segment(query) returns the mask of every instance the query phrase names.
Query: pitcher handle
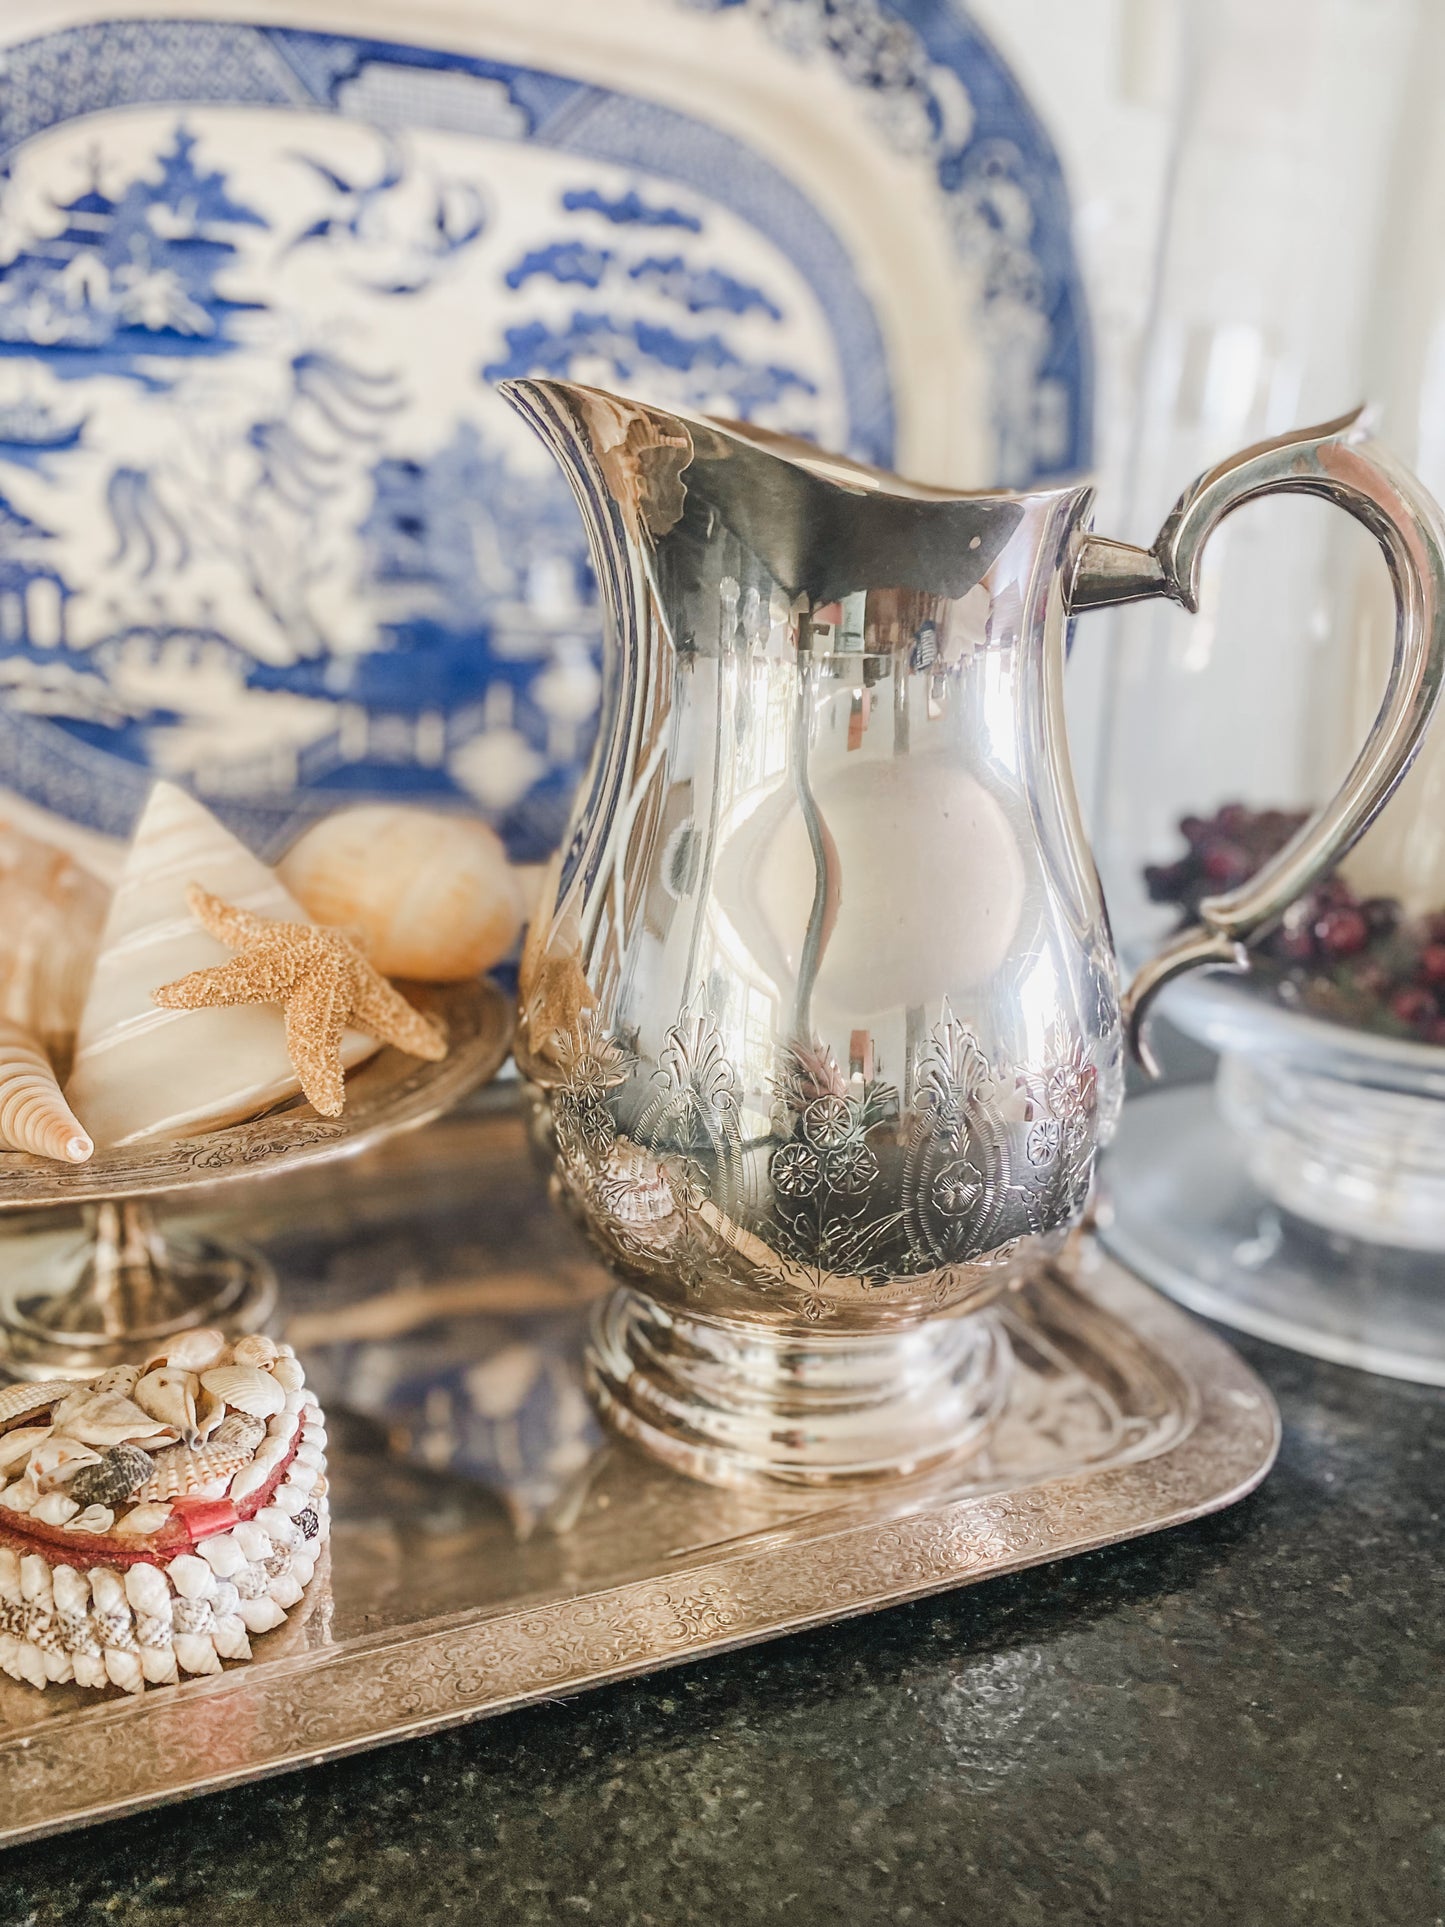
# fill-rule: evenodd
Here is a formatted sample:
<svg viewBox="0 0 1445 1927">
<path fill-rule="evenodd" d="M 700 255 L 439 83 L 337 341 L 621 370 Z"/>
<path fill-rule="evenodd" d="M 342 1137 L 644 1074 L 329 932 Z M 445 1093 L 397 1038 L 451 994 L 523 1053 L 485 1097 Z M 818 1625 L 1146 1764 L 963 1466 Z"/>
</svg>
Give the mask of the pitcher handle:
<svg viewBox="0 0 1445 1927">
<path fill-rule="evenodd" d="M 1268 494 L 1299 492 L 1320 496 L 1344 508 L 1375 535 L 1386 558 L 1397 606 L 1393 657 L 1383 700 L 1365 742 L 1334 796 L 1248 882 L 1199 903 L 1199 922 L 1182 932 L 1138 970 L 1122 1001 L 1126 1032 L 1133 1053 L 1149 1075 L 1158 1075 L 1144 1029 L 1147 1012 L 1163 986 L 1187 969 L 1210 964 L 1249 969 L 1248 946 L 1275 928 L 1287 908 L 1348 852 L 1371 824 L 1407 771 L 1439 699 L 1445 672 L 1445 522 L 1437 505 L 1414 476 L 1373 441 L 1364 408 L 1332 422 L 1255 445 L 1206 472 L 1179 498 L 1149 552 L 1087 533 L 1080 540 L 1066 600 L 1070 613 L 1161 595 L 1196 613 L 1202 548 L 1219 521 L 1247 501 Z"/>
</svg>

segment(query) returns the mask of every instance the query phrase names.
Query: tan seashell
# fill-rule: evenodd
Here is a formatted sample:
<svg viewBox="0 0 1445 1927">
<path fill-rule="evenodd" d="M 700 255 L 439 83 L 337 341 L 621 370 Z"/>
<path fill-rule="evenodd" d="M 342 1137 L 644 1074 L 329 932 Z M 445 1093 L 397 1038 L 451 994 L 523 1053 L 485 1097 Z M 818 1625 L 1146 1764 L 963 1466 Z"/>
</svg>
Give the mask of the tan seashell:
<svg viewBox="0 0 1445 1927">
<path fill-rule="evenodd" d="M 116 1534 L 131 1536 L 148 1535 L 159 1530 L 171 1516 L 172 1509 L 169 1503 L 150 1502 L 136 1505 L 121 1516 L 115 1527 Z"/>
<path fill-rule="evenodd" d="M 251 1333 L 240 1338 L 234 1343 L 232 1355 L 234 1363 L 264 1370 L 270 1367 L 281 1354 L 277 1343 L 264 1333 Z"/>
<path fill-rule="evenodd" d="M 522 922 L 518 890 L 501 841 L 487 826 L 471 818 L 404 805 L 377 804 L 346 809 L 321 820 L 300 838 L 277 867 L 281 880 L 316 921 L 353 930 L 371 962 L 382 974 L 428 981 L 465 981 L 502 960 L 515 946 Z"/>
<path fill-rule="evenodd" d="M 61 849 L 26 834 L 8 821 L 0 823 L 0 1016 L 29 1034 L 63 1077 L 66 1070 L 106 910 L 108 892 L 102 883 Z"/>
<path fill-rule="evenodd" d="M 201 1384 L 193 1372 L 167 1366 L 147 1373 L 136 1384 L 133 1395 L 135 1403 L 154 1419 L 184 1435 L 195 1433 L 197 1417 L 197 1395 Z"/>
<path fill-rule="evenodd" d="M 74 1381 L 57 1379 L 32 1383 L 17 1383 L 0 1388 L 0 1432 L 31 1419 L 38 1413 L 49 1411 L 77 1389 Z"/>
<path fill-rule="evenodd" d="M 91 1381 L 91 1389 L 96 1392 L 117 1392 L 127 1397 L 131 1396 L 142 1373 L 142 1368 L 134 1365 L 123 1365 L 110 1368 L 100 1374 Z"/>
<path fill-rule="evenodd" d="M 45 1439 L 39 1442 L 31 1455 L 28 1470 L 42 1493 L 64 1485 L 82 1466 L 99 1463 L 100 1454 L 89 1446 L 61 1433 L 51 1432 Z"/>
<path fill-rule="evenodd" d="M 128 1442 L 162 1442 L 174 1436 L 174 1429 L 153 1417 L 132 1399 L 115 1392 L 96 1392 L 87 1387 L 70 1387 L 68 1396 L 57 1405 L 52 1415 L 53 1427 L 87 1444 L 105 1446 Z"/>
<path fill-rule="evenodd" d="M 197 1328 L 183 1333 L 155 1351 L 147 1362 L 147 1372 L 161 1365 L 199 1374 L 220 1362 L 227 1348 L 227 1342 L 223 1333 L 213 1328 Z"/>
<path fill-rule="evenodd" d="M 63 1098 L 54 1071 L 37 1041 L 16 1025 L 0 1019 L 0 1148 L 26 1152 L 66 1164 L 85 1163 L 93 1153 L 93 1143 Z"/>
<path fill-rule="evenodd" d="M 19 1427 L 0 1435 L 0 1476 L 7 1476 L 27 1464 L 31 1454 L 52 1434 L 48 1424 L 34 1427 Z"/>
<path fill-rule="evenodd" d="M 267 1418 L 284 1410 L 285 1391 L 270 1374 L 255 1367 L 243 1365 L 220 1366 L 202 1375 L 201 1384 L 236 1410 L 261 1418 Z"/>
<path fill-rule="evenodd" d="M 211 1436 L 222 1421 L 227 1410 L 224 1400 L 203 1386 L 197 1394 L 196 1407 L 197 1413 L 194 1430 L 195 1437 L 199 1440 L 204 1440 Z"/>
<path fill-rule="evenodd" d="M 155 1454 L 153 1475 L 134 1494 L 137 1502 L 168 1501 L 184 1497 L 218 1481 L 227 1481 L 251 1459 L 260 1434 L 235 1431 L 224 1437 L 228 1419 L 209 1442 L 195 1445 L 183 1442 L 166 1448 Z M 240 1418 L 241 1425 L 255 1422 Z"/>
</svg>

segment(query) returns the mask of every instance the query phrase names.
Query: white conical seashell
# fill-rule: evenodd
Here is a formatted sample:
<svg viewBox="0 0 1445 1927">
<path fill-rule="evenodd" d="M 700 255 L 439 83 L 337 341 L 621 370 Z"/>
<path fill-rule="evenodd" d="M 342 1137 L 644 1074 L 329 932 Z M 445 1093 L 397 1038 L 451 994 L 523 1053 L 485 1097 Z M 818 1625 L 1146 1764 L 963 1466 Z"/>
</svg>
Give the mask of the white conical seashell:
<svg viewBox="0 0 1445 1927">
<path fill-rule="evenodd" d="M 104 885 L 67 853 L 3 821 L 0 834 L 0 1019 L 20 1026 L 63 1071 L 69 1057 L 106 910 L 108 893 Z"/>
<path fill-rule="evenodd" d="M 277 867 L 283 883 L 318 922 L 354 930 L 373 965 L 384 974 L 428 981 L 458 981 L 472 978 L 505 958 L 515 946 L 523 922 L 520 894 L 500 838 L 476 819 L 407 805 L 375 804 L 346 809 L 323 819 L 304 834 Z"/>
<path fill-rule="evenodd" d="M 100 1454 L 87 1444 L 63 1433 L 53 1432 L 37 1443 L 30 1457 L 28 1469 L 41 1492 L 48 1492 L 68 1483 L 69 1479 L 84 1465 L 99 1463 Z"/>
<path fill-rule="evenodd" d="M 24 1478 L 7 1485 L 0 1503 L 7 1511 L 28 1514 L 40 1497 L 36 1481 L 27 1474 Z"/>
<path fill-rule="evenodd" d="M 267 1370 L 280 1356 L 276 1342 L 263 1333 L 252 1333 L 239 1338 L 235 1343 L 232 1353 L 234 1363 Z"/>
<path fill-rule="evenodd" d="M 267 1418 L 282 1411 L 286 1395 L 283 1389 L 269 1372 L 247 1365 L 219 1366 L 203 1374 L 200 1383 L 231 1407 L 255 1417 Z"/>
<path fill-rule="evenodd" d="M 271 1630 L 285 1622 L 285 1611 L 267 1593 L 253 1599 L 242 1599 L 238 1607 L 238 1614 L 250 1634 L 258 1635 Z"/>
<path fill-rule="evenodd" d="M 64 1099 L 51 1064 L 38 1043 L 16 1025 L 0 1020 L 0 1146 L 70 1164 L 85 1162 L 93 1155 L 94 1144 Z"/>
<path fill-rule="evenodd" d="M 160 1364 L 198 1374 L 219 1363 L 227 1350 L 227 1342 L 223 1333 L 213 1328 L 199 1327 L 180 1334 L 155 1350 L 147 1362 L 146 1370 L 150 1371 Z"/>
<path fill-rule="evenodd" d="M 30 1427 L 20 1427 L 0 1435 L 0 1475 L 8 1475 L 13 1472 L 18 1473 L 28 1462 L 32 1453 L 51 1436 L 51 1428 L 47 1425 Z"/>
<path fill-rule="evenodd" d="M 171 784 L 157 783 L 143 812 L 107 917 L 76 1042 L 75 1062 L 66 1094 L 98 1144 L 109 1146 L 193 1134 L 247 1118 L 300 1091 L 287 1049 L 283 1013 L 274 1006 L 253 1005 L 182 1010 L 156 1007 L 152 991 L 197 969 L 227 963 L 233 954 L 199 927 L 186 904 L 187 887 L 194 881 L 229 903 L 284 921 L 307 921 L 305 914 L 272 873 L 200 804 Z M 344 1065 L 356 1064 L 377 1050 L 375 1042 L 348 1030 L 341 1045 Z"/>
<path fill-rule="evenodd" d="M 193 1372 L 168 1365 L 145 1374 L 134 1387 L 133 1400 L 149 1416 L 185 1436 L 195 1433 L 197 1414 L 197 1396 L 201 1383 Z"/>
<path fill-rule="evenodd" d="M 171 1434 L 173 1429 L 147 1412 L 132 1399 L 118 1393 L 93 1391 L 88 1386 L 75 1389 L 55 1407 L 51 1422 L 55 1429 L 88 1444 L 106 1446 L 128 1442 L 160 1442 Z"/>
</svg>

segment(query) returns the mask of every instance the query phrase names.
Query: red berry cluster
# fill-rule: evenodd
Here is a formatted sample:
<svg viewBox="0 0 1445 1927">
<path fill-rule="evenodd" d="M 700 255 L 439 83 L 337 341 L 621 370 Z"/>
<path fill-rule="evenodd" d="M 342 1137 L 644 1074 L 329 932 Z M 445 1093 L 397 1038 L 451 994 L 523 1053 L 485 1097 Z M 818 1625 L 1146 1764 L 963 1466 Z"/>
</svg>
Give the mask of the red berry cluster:
<svg viewBox="0 0 1445 1927">
<path fill-rule="evenodd" d="M 1254 951 L 1286 998 L 1350 1024 L 1445 1045 L 1445 912 L 1410 924 L 1392 898 L 1359 898 L 1340 875 L 1330 874 L 1289 908 L 1280 927 Z M 1247 880 L 1290 839 L 1305 820 L 1304 815 L 1275 810 L 1255 811 L 1233 802 L 1209 817 L 1186 816 L 1179 825 L 1188 849 L 1174 864 L 1147 867 L 1143 875 L 1152 901 L 1179 905 L 1184 923 L 1195 921 L 1201 901 Z"/>
</svg>

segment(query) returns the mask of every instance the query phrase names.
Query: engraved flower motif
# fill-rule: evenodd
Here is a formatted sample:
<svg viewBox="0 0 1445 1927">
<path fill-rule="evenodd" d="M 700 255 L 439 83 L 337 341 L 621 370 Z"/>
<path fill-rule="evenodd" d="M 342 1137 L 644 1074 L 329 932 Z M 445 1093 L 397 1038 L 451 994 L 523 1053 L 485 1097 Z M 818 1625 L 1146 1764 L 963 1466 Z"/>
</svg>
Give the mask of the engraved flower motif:
<svg viewBox="0 0 1445 1927">
<path fill-rule="evenodd" d="M 826 1300 L 814 1294 L 806 1293 L 800 1297 L 798 1308 L 804 1318 L 812 1322 L 818 1322 L 830 1316 L 833 1309 Z"/>
<path fill-rule="evenodd" d="M 770 1172 L 774 1189 L 786 1197 L 805 1197 L 813 1195 L 822 1183 L 824 1166 L 822 1158 L 812 1146 L 799 1142 L 792 1142 L 781 1147 L 772 1158 Z"/>
<path fill-rule="evenodd" d="M 835 1149 L 845 1144 L 853 1133 L 854 1123 L 851 1107 L 845 1099 L 829 1094 L 814 1099 L 805 1107 L 801 1122 L 802 1132 L 809 1142 L 825 1150 Z"/>
<path fill-rule="evenodd" d="M 857 1195 L 867 1190 L 878 1174 L 877 1159 L 867 1145 L 860 1143 L 849 1143 L 827 1154 L 824 1163 L 824 1179 L 830 1188 L 844 1195 Z"/>
<path fill-rule="evenodd" d="M 1026 1141 L 1026 1152 L 1031 1165 L 1042 1166 L 1050 1163 L 1058 1156 L 1063 1140 L 1063 1127 L 1055 1117 L 1048 1117 L 1039 1120 L 1031 1126 Z"/>
<path fill-rule="evenodd" d="M 982 1194 L 983 1184 L 982 1176 L 973 1164 L 962 1158 L 955 1158 L 942 1166 L 935 1176 L 932 1187 L 932 1199 L 938 1210 L 946 1216 L 955 1217 L 964 1215 L 974 1206 Z"/>
<path fill-rule="evenodd" d="M 1097 1101 L 1097 1071 L 1076 1046 L 1071 1058 L 1050 1068 L 1045 1076 L 1043 1090 L 1045 1102 L 1052 1116 L 1065 1123 L 1082 1123 L 1094 1113 Z"/>
<path fill-rule="evenodd" d="M 662 1161 L 662 1170 L 668 1186 L 679 1209 L 686 1213 L 697 1213 L 709 1199 L 710 1189 L 706 1172 L 696 1159 L 683 1156 L 671 1156 Z"/>
</svg>

